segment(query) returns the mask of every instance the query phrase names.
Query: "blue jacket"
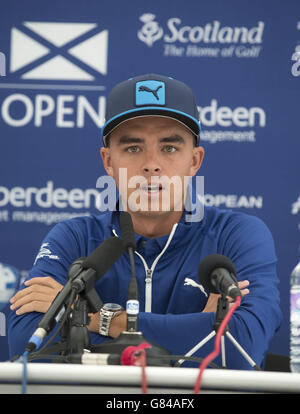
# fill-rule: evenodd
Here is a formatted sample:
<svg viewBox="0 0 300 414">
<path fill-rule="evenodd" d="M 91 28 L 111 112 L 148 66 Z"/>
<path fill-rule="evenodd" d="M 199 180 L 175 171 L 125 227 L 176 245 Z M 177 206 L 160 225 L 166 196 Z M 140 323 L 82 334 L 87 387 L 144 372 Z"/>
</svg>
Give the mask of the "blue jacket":
<svg viewBox="0 0 300 414">
<path fill-rule="evenodd" d="M 282 318 L 279 301 L 278 280 L 276 273 L 276 258 L 272 236 L 264 223 L 258 218 L 242 213 L 222 210 L 212 207 L 206 207 L 202 221 L 186 223 L 184 216 L 168 235 L 151 240 L 136 233 L 137 249 L 135 256 L 136 273 L 139 292 L 140 311 L 138 319 L 138 328 L 146 339 L 167 349 L 174 355 L 184 355 L 208 335 L 212 331 L 215 320 L 215 313 L 203 313 L 208 294 L 192 284 L 185 278 L 191 279 L 199 284 L 198 267 L 201 261 L 210 254 L 217 253 L 224 255 L 232 260 L 236 268 L 239 280 L 248 279 L 250 292 L 243 300 L 231 319 L 229 325 L 231 334 L 258 365 L 262 365 L 270 340 L 279 327 Z M 118 214 L 116 211 L 94 216 L 75 218 L 58 224 L 48 233 L 37 256 L 29 278 L 40 276 L 51 276 L 61 284 L 65 284 L 69 267 L 78 257 L 87 257 L 103 240 L 114 235 L 121 235 Z M 126 307 L 128 288 L 131 275 L 129 258 L 128 254 L 123 254 L 114 265 L 97 283 L 95 287 L 103 302 L 116 302 Z M 22 354 L 27 343 L 37 326 L 42 314 L 34 312 L 18 316 L 13 310 L 8 317 L 8 332 L 10 356 Z M 235 369 L 251 369 L 249 364 L 227 337 L 225 343 L 227 368 Z M 213 350 L 214 338 L 193 355 L 204 357 Z M 91 332 L 91 342 L 96 345 L 110 338 Z M 199 364 L 186 363 L 182 366 L 198 366 Z M 220 356 L 214 362 L 221 366 Z"/>
</svg>

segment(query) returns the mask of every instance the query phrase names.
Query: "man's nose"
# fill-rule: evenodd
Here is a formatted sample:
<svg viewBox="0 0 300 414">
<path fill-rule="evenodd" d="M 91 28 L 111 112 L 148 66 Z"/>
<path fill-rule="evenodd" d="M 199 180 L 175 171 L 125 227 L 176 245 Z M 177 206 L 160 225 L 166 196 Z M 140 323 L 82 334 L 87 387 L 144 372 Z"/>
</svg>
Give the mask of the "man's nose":
<svg viewBox="0 0 300 414">
<path fill-rule="evenodd" d="M 161 173 L 162 168 L 161 165 L 161 164 L 158 158 L 155 154 L 147 154 L 145 157 L 145 159 L 143 165 L 143 172 L 147 174 L 151 174 L 155 173 L 157 174 Z"/>
<path fill-rule="evenodd" d="M 161 167 L 158 157 L 152 156 L 147 156 L 143 164 L 143 171 L 144 173 L 152 175 L 153 173 L 157 174 L 161 173 Z"/>
</svg>

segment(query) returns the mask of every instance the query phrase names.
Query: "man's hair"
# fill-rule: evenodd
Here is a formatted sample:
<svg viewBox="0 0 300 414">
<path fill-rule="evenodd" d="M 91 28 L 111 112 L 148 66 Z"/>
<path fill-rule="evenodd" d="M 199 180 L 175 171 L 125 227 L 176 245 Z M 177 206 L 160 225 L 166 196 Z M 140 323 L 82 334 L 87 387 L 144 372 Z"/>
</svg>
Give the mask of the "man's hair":
<svg viewBox="0 0 300 414">
<path fill-rule="evenodd" d="M 110 144 L 110 135 L 112 134 L 108 134 L 106 137 L 106 147 L 109 148 Z"/>
</svg>

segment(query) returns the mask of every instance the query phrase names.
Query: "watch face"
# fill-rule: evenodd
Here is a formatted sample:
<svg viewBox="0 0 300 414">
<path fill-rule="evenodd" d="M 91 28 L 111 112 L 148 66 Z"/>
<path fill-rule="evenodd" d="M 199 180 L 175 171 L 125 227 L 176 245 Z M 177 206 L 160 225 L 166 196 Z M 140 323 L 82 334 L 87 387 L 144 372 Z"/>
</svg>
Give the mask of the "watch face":
<svg viewBox="0 0 300 414">
<path fill-rule="evenodd" d="M 115 312 L 123 309 L 121 305 L 114 303 L 107 303 L 103 305 L 102 309 L 109 311 Z"/>
</svg>

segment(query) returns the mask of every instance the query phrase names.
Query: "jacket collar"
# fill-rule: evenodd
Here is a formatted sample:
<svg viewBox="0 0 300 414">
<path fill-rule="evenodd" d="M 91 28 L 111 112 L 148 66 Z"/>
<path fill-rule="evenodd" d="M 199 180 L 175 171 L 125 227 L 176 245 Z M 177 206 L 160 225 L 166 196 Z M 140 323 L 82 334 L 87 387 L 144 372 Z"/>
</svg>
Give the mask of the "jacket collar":
<svg viewBox="0 0 300 414">
<path fill-rule="evenodd" d="M 190 216 L 188 211 L 184 210 L 180 220 L 177 224 L 177 226 L 171 241 L 171 245 L 178 247 L 187 243 L 192 236 L 197 227 L 199 231 L 199 225 L 202 227 L 201 223 L 197 223 L 197 226 L 186 220 L 186 216 Z M 143 242 L 152 247 L 151 250 L 154 249 L 158 251 L 162 250 L 167 242 L 169 234 L 156 238 L 149 238 L 145 236 L 135 233 L 135 237 L 137 245 L 138 246 Z M 122 235 L 119 218 L 121 212 L 116 210 L 111 213 L 111 221 L 109 225 L 110 229 L 110 235 L 114 235 L 122 238 Z"/>
<path fill-rule="evenodd" d="M 203 226 L 204 207 L 201 203 L 197 204 L 197 210 L 192 203 L 193 197 L 193 192 L 192 185 L 190 182 L 188 189 L 185 207 L 171 241 L 172 246 L 178 246 L 186 244 L 192 236 L 196 228 L 198 232 Z M 114 210 L 111 214 L 110 233 L 121 237 L 122 235 L 119 218 L 122 208 L 122 204 L 120 199 L 118 199 Z M 156 245 L 160 250 L 163 249 L 169 237 L 169 234 L 156 238 L 149 238 L 136 233 L 135 234 L 137 245 L 143 241 L 146 241 L 147 245 Z M 196 199 L 198 199 L 196 193 Z M 193 225 L 194 222 L 197 225 Z"/>
</svg>

